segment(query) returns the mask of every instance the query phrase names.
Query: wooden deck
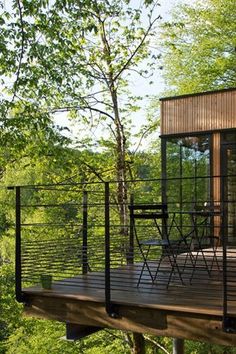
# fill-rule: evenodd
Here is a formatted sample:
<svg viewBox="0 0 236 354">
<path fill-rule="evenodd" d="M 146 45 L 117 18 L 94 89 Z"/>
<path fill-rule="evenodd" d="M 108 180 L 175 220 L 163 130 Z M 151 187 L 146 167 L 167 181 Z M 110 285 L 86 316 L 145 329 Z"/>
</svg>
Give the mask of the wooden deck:
<svg viewBox="0 0 236 354">
<path fill-rule="evenodd" d="M 195 271 L 191 283 L 192 268 L 187 266 L 182 274 L 184 283 L 182 284 L 177 273 L 174 274 L 168 287 L 166 283 L 170 269 L 167 264 L 162 265 L 155 284 L 152 284 L 149 274 L 146 270 L 138 288 L 137 283 L 141 267 L 139 263 L 132 265 L 124 266 L 111 270 L 111 301 L 117 308 L 119 319 L 111 319 L 106 313 L 104 304 L 105 300 L 104 272 L 94 272 L 54 282 L 51 290 L 42 289 L 39 285 L 23 290 L 29 300 L 28 306 L 25 308 L 25 312 L 31 315 L 84 324 L 105 327 L 109 327 L 140 332 L 194 339 L 229 345 L 236 345 L 236 334 L 227 334 L 222 331 L 223 299 L 222 272 L 214 266 L 209 277 L 208 273 L 201 261 Z M 236 317 L 236 291 L 229 281 L 229 288 L 231 296 L 229 303 L 229 314 Z M 232 270 L 236 265 L 236 260 L 232 256 L 231 263 Z M 218 255 L 219 263 L 222 268 L 221 255 Z M 155 270 L 156 263 L 150 264 Z"/>
<path fill-rule="evenodd" d="M 207 314 L 222 315 L 222 307 L 223 303 L 221 274 L 212 273 L 210 279 L 207 274 L 196 274 L 191 284 L 189 282 L 188 276 L 184 275 L 184 285 L 182 285 L 176 275 L 167 289 L 164 279 L 165 275 L 163 272 L 159 274 L 159 279 L 162 278 L 160 283 L 152 284 L 148 277 L 147 271 L 143 276 L 143 280 L 137 288 L 137 281 L 140 270 L 140 264 L 134 265 L 124 266 L 111 271 L 111 298 L 113 303 L 120 304 L 125 304 L 145 307 L 149 308 L 168 309 L 173 310 Z M 86 301 L 105 302 L 105 291 L 104 272 L 93 272 L 86 275 L 82 275 L 71 278 L 65 279 L 53 283 L 52 290 L 44 290 L 40 285 L 25 289 L 24 292 L 28 294 L 33 294 L 65 298 L 69 297 L 74 299 Z M 232 313 L 236 314 L 236 302 L 231 307 Z M 201 273 L 206 272 L 202 268 Z"/>
</svg>

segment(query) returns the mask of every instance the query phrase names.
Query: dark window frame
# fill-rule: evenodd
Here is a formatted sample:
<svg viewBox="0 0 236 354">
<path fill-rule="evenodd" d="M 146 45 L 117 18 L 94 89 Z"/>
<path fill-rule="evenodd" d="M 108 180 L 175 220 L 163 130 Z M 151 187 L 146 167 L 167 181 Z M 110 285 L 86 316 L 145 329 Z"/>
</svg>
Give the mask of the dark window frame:
<svg viewBox="0 0 236 354">
<path fill-rule="evenodd" d="M 211 203 L 213 196 L 213 186 L 211 178 L 213 175 L 213 134 L 213 130 L 211 133 L 202 131 L 204 132 L 200 132 L 186 133 L 175 135 L 177 134 L 173 134 L 162 136 L 161 137 L 161 165 L 162 183 L 162 199 L 164 203 L 167 203 L 167 192 L 166 194 L 168 176 L 167 175 L 167 165 L 168 161 L 167 156 L 167 145 L 168 141 L 175 139 L 182 139 L 188 137 L 196 137 L 203 136 L 207 138 L 208 138 L 209 144 L 209 173 L 208 177 L 210 178 L 209 195 L 210 201 Z M 181 179 L 181 175 L 179 178 Z M 180 202 L 181 204 L 181 199 Z"/>
</svg>

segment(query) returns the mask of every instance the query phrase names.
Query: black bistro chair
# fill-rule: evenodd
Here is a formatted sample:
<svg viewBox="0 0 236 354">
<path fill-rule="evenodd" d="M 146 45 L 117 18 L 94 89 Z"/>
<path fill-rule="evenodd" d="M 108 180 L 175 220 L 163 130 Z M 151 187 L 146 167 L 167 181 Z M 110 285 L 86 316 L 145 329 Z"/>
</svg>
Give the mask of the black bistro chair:
<svg viewBox="0 0 236 354">
<path fill-rule="evenodd" d="M 161 265 L 164 261 L 168 261 L 169 265 L 168 270 L 169 274 L 167 282 L 167 288 L 169 285 L 173 274 L 176 273 L 182 284 L 184 284 L 182 276 L 183 269 L 177 264 L 177 258 L 181 251 L 182 246 L 184 243 L 184 239 L 181 235 L 177 240 L 170 240 L 169 236 L 175 222 L 174 215 L 168 227 L 168 219 L 169 217 L 166 204 L 133 204 L 129 205 L 130 215 L 130 222 L 131 228 L 136 238 L 138 247 L 142 256 L 143 262 L 137 285 L 137 287 L 139 286 L 145 269 L 146 268 L 153 285 L 158 277 L 158 272 L 160 271 Z M 159 257 L 156 253 L 155 266 L 153 271 L 153 260 L 149 259 L 151 248 L 160 248 Z M 149 227 L 145 233 L 144 220 L 153 220 L 151 232 Z M 145 234 L 146 232 L 150 233 L 147 238 Z M 142 221 L 142 223 L 138 223 L 138 219 Z M 187 264 L 185 260 L 184 265 Z"/>
<path fill-rule="evenodd" d="M 190 212 L 191 222 L 192 222 L 191 241 L 192 246 L 191 247 L 194 261 L 194 265 L 190 281 L 191 282 L 194 276 L 195 271 L 200 268 L 205 268 L 210 278 L 213 269 L 214 263 L 216 266 L 218 271 L 222 270 L 221 269 L 218 261 L 217 252 L 218 245 L 220 241 L 220 238 L 214 235 L 214 227 L 211 226 L 211 219 L 215 216 L 221 216 L 220 210 L 201 207 L 195 207 L 193 211 Z"/>
</svg>

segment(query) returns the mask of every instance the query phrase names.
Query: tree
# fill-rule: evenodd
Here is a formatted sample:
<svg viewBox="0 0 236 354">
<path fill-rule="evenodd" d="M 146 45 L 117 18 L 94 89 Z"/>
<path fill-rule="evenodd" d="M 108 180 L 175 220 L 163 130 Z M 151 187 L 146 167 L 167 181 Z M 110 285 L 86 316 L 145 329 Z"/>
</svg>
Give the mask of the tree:
<svg viewBox="0 0 236 354">
<path fill-rule="evenodd" d="M 235 87 L 236 83 L 236 69 L 235 65 L 236 47 L 235 20 L 236 22 L 235 5 L 235 0 L 210 0 L 204 1 L 200 0 L 190 4 L 181 5 L 177 6 L 172 14 L 172 19 L 163 25 L 163 34 L 161 44 L 163 47 L 163 70 L 166 83 L 168 88 L 178 94 L 184 94 L 226 88 Z"/>
<path fill-rule="evenodd" d="M 131 122 L 130 115 L 139 109 L 138 102 L 140 97 L 135 97 L 130 90 L 129 80 L 135 80 L 135 75 L 149 76 L 157 57 L 150 50 L 149 44 L 156 30 L 156 23 L 160 17 L 156 13 L 158 1 L 144 0 L 135 8 L 129 0 L 118 1 L 96 0 L 89 1 L 67 0 L 57 0 L 53 1 L 41 0 L 12 0 L 12 7 L 2 5 L 0 40 L 2 55 L 0 59 L 0 69 L 3 74 L 2 82 L 5 92 L 1 99 L 1 120 L 6 125 L 19 111 L 17 123 L 25 124 L 32 119 L 42 123 L 41 128 L 48 127 L 54 116 L 58 112 L 70 112 L 71 117 L 85 123 L 93 130 L 99 125 L 105 127 L 106 133 L 100 133 L 99 144 L 111 150 L 113 154 L 115 177 L 117 181 L 117 205 L 119 213 L 122 236 L 127 236 L 127 160 Z M 85 134 L 83 127 L 79 139 L 81 143 Z M 146 132 L 141 133 L 144 138 Z"/>
<path fill-rule="evenodd" d="M 4 97 L 2 112 L 3 116 L 12 111 L 15 105 L 20 101 L 23 107 L 29 107 L 39 114 L 51 116 L 57 112 L 70 112 L 71 116 L 94 128 L 101 124 L 109 131 L 98 140 L 102 145 L 112 149 L 115 163 L 115 178 L 117 182 L 117 205 L 119 209 L 121 232 L 125 235 L 127 231 L 127 184 L 127 154 L 130 123 L 130 114 L 138 109 L 137 102 L 139 98 L 130 94 L 129 85 L 130 78 L 134 79 L 134 73 L 143 76 L 148 76 L 156 58 L 149 47 L 151 39 L 155 32 L 157 20 L 160 18 L 156 13 L 157 2 L 145 0 L 135 8 L 128 0 L 118 1 L 92 0 L 94 1 L 57 0 L 53 2 L 45 1 L 28 1 L 14 0 L 11 11 L 4 11 L 2 18 L 3 26 L 0 34 L 4 56 L 0 64 L 9 77 L 14 73 L 15 80 L 8 87 L 8 96 Z M 7 87 L 6 80 L 2 83 Z"/>
</svg>

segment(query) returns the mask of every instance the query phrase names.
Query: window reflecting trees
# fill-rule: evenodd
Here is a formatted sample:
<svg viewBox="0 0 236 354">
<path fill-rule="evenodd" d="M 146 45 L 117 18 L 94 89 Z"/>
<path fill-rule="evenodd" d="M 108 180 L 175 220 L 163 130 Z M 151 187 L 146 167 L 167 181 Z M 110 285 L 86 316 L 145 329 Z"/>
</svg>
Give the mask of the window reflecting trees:
<svg viewBox="0 0 236 354">
<path fill-rule="evenodd" d="M 171 206 L 183 210 L 189 210 L 195 206 L 207 205 L 210 201 L 210 137 L 205 135 L 201 136 L 194 136 L 171 138 L 166 139 L 165 158 L 163 165 L 164 169 L 164 175 L 167 179 L 166 188 L 166 195 L 168 203 Z"/>
</svg>

